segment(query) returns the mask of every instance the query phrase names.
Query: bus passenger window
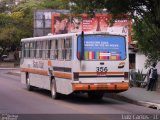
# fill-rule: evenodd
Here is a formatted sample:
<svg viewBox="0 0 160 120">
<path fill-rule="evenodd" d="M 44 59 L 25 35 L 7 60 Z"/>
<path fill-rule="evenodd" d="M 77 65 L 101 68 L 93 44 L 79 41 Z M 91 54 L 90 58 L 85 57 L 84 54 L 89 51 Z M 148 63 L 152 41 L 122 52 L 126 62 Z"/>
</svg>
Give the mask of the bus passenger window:
<svg viewBox="0 0 160 120">
<path fill-rule="evenodd" d="M 41 47 L 41 41 L 37 41 L 36 44 L 36 58 L 40 58 L 41 56 L 40 57 Z"/>
<path fill-rule="evenodd" d="M 29 43 L 25 43 L 25 57 L 28 58 L 29 56 Z"/>
<path fill-rule="evenodd" d="M 54 59 L 54 48 L 55 40 L 51 40 L 51 46 L 50 55 L 50 59 Z"/>
<path fill-rule="evenodd" d="M 58 59 L 58 40 L 55 40 L 55 48 L 54 53 L 55 59 Z"/>
<path fill-rule="evenodd" d="M 30 45 L 30 57 L 33 58 L 34 58 L 34 52 L 35 46 L 35 42 L 31 42 Z"/>
<path fill-rule="evenodd" d="M 66 59 L 66 55 L 65 44 L 65 39 L 61 40 L 61 46 L 62 50 L 61 48 L 62 52 L 61 50 L 62 54 L 61 59 L 64 60 Z"/>
<path fill-rule="evenodd" d="M 55 59 L 53 60 L 57 59 L 57 52 L 56 54 L 57 50 L 57 40 L 51 40 L 51 46 L 50 55 L 50 59 Z"/>
<path fill-rule="evenodd" d="M 43 42 L 42 47 L 42 59 L 43 59 L 47 58 L 47 41 L 43 41 L 42 44 Z"/>
<path fill-rule="evenodd" d="M 42 47 L 43 43 L 44 42 L 40 41 L 39 52 L 39 58 L 42 58 L 42 50 L 43 52 Z"/>
<path fill-rule="evenodd" d="M 49 45 L 50 41 L 47 40 L 46 42 L 45 51 L 45 58 L 48 59 L 49 57 L 49 48 L 50 50 Z"/>
<path fill-rule="evenodd" d="M 58 42 L 58 60 L 62 60 L 63 58 L 62 49 L 63 51 L 64 45 L 64 40 L 59 39 Z"/>
<path fill-rule="evenodd" d="M 22 54 L 22 58 L 26 57 L 25 56 L 25 43 L 20 44 L 23 46 L 21 46 Z"/>
<path fill-rule="evenodd" d="M 36 47 L 37 43 L 35 40 L 34 47 L 34 58 L 36 58 L 36 51 L 37 45 Z"/>
<path fill-rule="evenodd" d="M 50 58 L 50 54 L 51 46 L 51 40 L 49 40 L 48 43 L 48 47 L 47 47 L 48 49 L 47 52 L 48 50 L 47 54 L 47 58 Z"/>
<path fill-rule="evenodd" d="M 27 43 L 29 44 L 28 51 L 28 58 L 32 57 L 31 56 L 31 50 L 30 46 L 31 48 L 31 43 Z"/>
<path fill-rule="evenodd" d="M 65 57 L 66 55 L 65 59 L 67 60 L 71 60 L 72 50 L 72 43 L 71 38 L 67 38 L 65 41 L 65 55 L 66 53 Z"/>
</svg>

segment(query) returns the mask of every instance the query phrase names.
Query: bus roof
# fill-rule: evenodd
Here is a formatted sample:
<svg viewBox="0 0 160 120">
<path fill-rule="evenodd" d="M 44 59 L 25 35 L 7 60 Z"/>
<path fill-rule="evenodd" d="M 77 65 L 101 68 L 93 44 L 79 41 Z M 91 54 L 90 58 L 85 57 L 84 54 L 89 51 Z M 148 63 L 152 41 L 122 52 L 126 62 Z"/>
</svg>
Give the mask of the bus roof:
<svg viewBox="0 0 160 120">
<path fill-rule="evenodd" d="M 38 40 L 38 41 L 42 40 L 46 40 L 51 39 L 64 37 L 62 38 L 67 37 L 68 37 L 76 35 L 75 33 L 68 33 L 66 34 L 58 34 L 54 35 L 52 34 L 45 36 L 35 37 L 25 38 L 21 39 L 21 42 L 29 41 L 33 41 L 36 40 L 34 41 Z"/>
<path fill-rule="evenodd" d="M 78 33 L 73 33 L 59 34 L 50 34 L 46 36 L 35 37 L 25 38 L 21 39 L 21 42 L 38 41 L 36 40 L 40 41 L 43 40 L 47 40 L 57 38 L 62 38 L 67 37 L 65 38 L 77 35 L 78 35 L 82 34 L 80 32 Z M 95 32 L 85 32 L 85 34 L 99 34 L 114 35 L 125 36 L 127 35 L 114 34 L 110 34 L 107 32 L 100 32 L 102 31 L 98 32 L 97 31 Z"/>
</svg>

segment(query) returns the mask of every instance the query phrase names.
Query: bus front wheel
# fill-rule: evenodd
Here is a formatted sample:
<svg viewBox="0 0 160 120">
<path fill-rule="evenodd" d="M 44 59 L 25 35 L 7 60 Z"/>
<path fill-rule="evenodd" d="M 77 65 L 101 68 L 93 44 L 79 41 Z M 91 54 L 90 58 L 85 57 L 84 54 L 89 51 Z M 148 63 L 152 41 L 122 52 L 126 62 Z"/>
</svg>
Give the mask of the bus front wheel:
<svg viewBox="0 0 160 120">
<path fill-rule="evenodd" d="M 53 79 L 52 78 L 51 85 L 51 97 L 54 99 L 59 99 L 60 97 L 60 93 L 57 93 L 56 84 L 55 80 Z"/>
<path fill-rule="evenodd" d="M 30 81 L 29 74 L 28 72 L 26 75 L 26 87 L 28 91 L 32 91 L 33 90 L 33 86 L 30 85 Z"/>
</svg>

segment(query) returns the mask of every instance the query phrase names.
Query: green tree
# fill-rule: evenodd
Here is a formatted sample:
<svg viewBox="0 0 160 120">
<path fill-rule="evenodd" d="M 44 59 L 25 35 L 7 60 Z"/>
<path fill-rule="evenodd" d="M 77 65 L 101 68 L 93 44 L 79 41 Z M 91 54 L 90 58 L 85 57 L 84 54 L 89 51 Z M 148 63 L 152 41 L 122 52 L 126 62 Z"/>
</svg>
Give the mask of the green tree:
<svg viewBox="0 0 160 120">
<path fill-rule="evenodd" d="M 25 0 L 20 3 L 17 5 L 14 4 L 15 0 L 1 0 L 0 3 L 0 48 L 2 48 L 2 50 L 0 50 L 0 56 L 8 49 L 14 50 L 17 46 L 19 46 L 21 38 L 33 37 L 33 16 L 34 10 L 39 9 L 68 9 L 69 7 L 69 0 L 47 0 L 49 1 L 41 0 Z"/>
<path fill-rule="evenodd" d="M 148 58 L 148 63 L 151 63 L 155 61 L 160 61 L 160 44 L 158 44 L 160 41 L 160 33 L 159 35 L 160 29 L 160 1 L 158 0 L 99 0 L 92 0 L 88 1 L 80 0 L 69 0 L 73 3 L 72 8 L 72 12 L 79 13 L 87 13 L 93 15 L 97 12 L 100 12 L 104 10 L 107 10 L 107 12 L 112 14 L 113 16 L 113 21 L 121 16 L 118 15 L 123 14 L 127 14 L 131 16 L 133 20 L 134 36 L 133 38 L 138 41 L 138 47 L 141 52 L 145 54 Z"/>
<path fill-rule="evenodd" d="M 0 15 L 0 49 L 1 47 L 0 53 L 0 57 L 7 51 L 5 50 L 10 50 L 14 51 L 20 44 L 21 37 L 22 38 L 27 37 L 31 37 L 33 33 L 33 23 L 31 17 L 27 17 L 31 15 L 28 14 L 26 15 L 25 11 L 13 11 L 14 6 L 13 8 L 12 6 L 12 10 L 9 8 L 4 9 Z M 5 11 L 10 11 L 9 14 Z M 4 3 L 7 4 L 9 3 Z M 7 2 L 6 0 L 5 2 Z M 11 2 L 10 0 L 9 2 Z"/>
<path fill-rule="evenodd" d="M 1 29 L 0 32 L 0 41 L 2 50 L 0 54 L 0 56 L 3 55 L 4 52 L 8 49 L 10 49 L 15 41 L 15 39 L 12 39 L 14 36 L 16 32 L 16 29 L 12 27 L 11 28 L 7 27 L 5 27 Z"/>
<path fill-rule="evenodd" d="M 2 55 L 3 55 L 7 48 L 10 43 L 10 41 L 9 43 L 10 39 L 6 38 L 10 36 L 11 38 L 11 36 L 7 34 L 11 32 L 9 30 L 5 30 L 8 28 L 6 26 L 10 25 L 10 24 L 12 20 L 10 16 L 6 15 L 1 13 L 0 16 L 0 49 L 1 47 L 0 52 L 0 59 Z"/>
<path fill-rule="evenodd" d="M 46 9 L 44 8 L 51 9 L 69 9 L 69 4 L 70 0 L 48 0 L 47 2 L 45 1 L 41 3 L 42 8 L 43 8 Z"/>
<path fill-rule="evenodd" d="M 6 12 L 7 6 L 6 8 L 6 3 L 3 1 L 1 1 L 0 4 L 0 13 L 4 12 L 5 10 Z"/>
</svg>

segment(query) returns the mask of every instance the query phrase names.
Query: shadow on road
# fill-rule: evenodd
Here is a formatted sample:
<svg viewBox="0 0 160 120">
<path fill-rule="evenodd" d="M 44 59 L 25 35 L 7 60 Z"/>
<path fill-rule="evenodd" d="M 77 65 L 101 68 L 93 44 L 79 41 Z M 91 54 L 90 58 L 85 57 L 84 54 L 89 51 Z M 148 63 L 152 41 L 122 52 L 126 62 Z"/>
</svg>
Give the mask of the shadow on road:
<svg viewBox="0 0 160 120">
<path fill-rule="evenodd" d="M 88 94 L 80 93 L 73 93 L 69 95 L 61 95 L 61 98 L 57 100 L 63 101 L 74 104 L 78 104 L 89 105 L 96 105 L 111 104 L 126 104 L 123 102 L 121 102 L 115 99 L 110 99 L 112 98 L 106 97 L 104 95 L 103 99 L 99 100 L 89 99 L 87 95 Z M 42 95 L 49 98 L 49 99 L 53 99 L 51 97 L 50 91 L 38 88 L 34 88 L 34 90 L 30 92 L 35 92 L 37 94 Z"/>
</svg>

